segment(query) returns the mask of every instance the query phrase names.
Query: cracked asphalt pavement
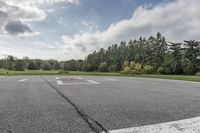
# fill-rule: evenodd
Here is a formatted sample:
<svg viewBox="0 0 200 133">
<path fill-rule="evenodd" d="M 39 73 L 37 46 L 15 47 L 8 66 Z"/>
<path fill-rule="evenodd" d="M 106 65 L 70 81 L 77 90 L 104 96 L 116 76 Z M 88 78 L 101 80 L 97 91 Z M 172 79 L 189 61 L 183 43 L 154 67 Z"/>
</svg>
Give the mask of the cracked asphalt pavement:
<svg viewBox="0 0 200 133">
<path fill-rule="evenodd" d="M 104 131 L 106 132 L 110 130 L 148 125 L 190 118 L 200 116 L 200 83 L 195 83 L 191 82 L 170 80 L 124 77 L 107 77 L 83 76 L 79 77 L 75 76 L 12 76 L 8 77 L 0 76 L 0 132 L 4 133 L 82 133 L 97 132 Z"/>
</svg>

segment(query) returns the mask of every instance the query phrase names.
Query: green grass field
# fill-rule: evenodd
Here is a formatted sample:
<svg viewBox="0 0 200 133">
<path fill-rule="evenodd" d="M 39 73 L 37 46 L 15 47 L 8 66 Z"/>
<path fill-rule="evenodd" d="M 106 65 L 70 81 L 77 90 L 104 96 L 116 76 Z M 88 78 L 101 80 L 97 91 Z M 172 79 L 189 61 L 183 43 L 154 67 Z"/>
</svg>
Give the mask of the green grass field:
<svg viewBox="0 0 200 133">
<path fill-rule="evenodd" d="M 10 76 L 17 75 L 55 75 L 59 73 L 59 71 L 57 70 L 48 71 L 42 70 L 33 70 L 19 71 L 14 71 L 10 70 L 0 69 L 0 75 L 5 75 L 3 76 L 9 75 L 7 76 L 12 75 Z"/>
<path fill-rule="evenodd" d="M 17 71 L 8 71 L 4 69 L 0 69 L 0 75 L 2 76 L 6 76 L 23 75 L 79 75 L 96 76 L 129 76 L 130 78 L 130 75 L 123 75 L 117 72 L 88 72 L 74 71 L 70 71 L 66 73 L 59 70 L 53 70 L 49 71 L 41 70 L 35 70 Z M 200 82 L 200 76 L 196 76 L 178 75 L 168 75 L 150 74 L 142 74 L 140 75 L 134 75 L 134 77 L 152 78 L 168 79 L 177 80 L 193 81 Z"/>
<path fill-rule="evenodd" d="M 86 75 L 90 76 L 88 75 L 93 76 L 124 76 L 120 74 L 121 73 L 115 72 L 89 72 L 75 71 L 69 71 L 68 75 Z"/>
<path fill-rule="evenodd" d="M 72 71 L 66 72 L 58 70 L 53 70 L 49 71 L 43 70 L 34 70 L 18 71 L 14 71 L 10 70 L 0 69 L 0 75 L 4 76 L 8 75 L 6 76 L 22 75 L 86 75 L 101 76 L 124 76 L 122 75 L 121 74 L 116 72 L 117 73 L 109 72 L 86 72 L 76 71 Z"/>
</svg>

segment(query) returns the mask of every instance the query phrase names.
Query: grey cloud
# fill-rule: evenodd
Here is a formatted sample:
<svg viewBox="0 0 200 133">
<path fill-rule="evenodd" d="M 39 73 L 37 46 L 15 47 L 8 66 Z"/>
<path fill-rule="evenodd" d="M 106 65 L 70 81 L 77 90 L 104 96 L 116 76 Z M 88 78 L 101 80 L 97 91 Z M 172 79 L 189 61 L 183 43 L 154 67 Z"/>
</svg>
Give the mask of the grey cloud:
<svg viewBox="0 0 200 133">
<path fill-rule="evenodd" d="M 23 23 L 19 21 L 10 21 L 10 23 L 9 21 L 5 27 L 5 30 L 9 33 L 14 35 L 21 34 L 22 34 L 26 32 L 31 32 L 29 33 L 33 32 L 30 27 L 26 24 Z"/>
<path fill-rule="evenodd" d="M 1 26 L 2 25 L 3 25 L 5 21 L 8 17 L 8 16 L 5 12 L 1 11 L 0 12 L 0 21 L 1 19 L 0 24 L 0 28 Z"/>
<path fill-rule="evenodd" d="M 48 9 L 48 7 L 52 8 L 61 7 L 69 5 L 77 5 L 79 4 L 79 0 L 0 0 L 0 34 L 9 33 L 13 35 L 16 35 L 24 33 L 24 35 L 27 35 L 27 33 L 36 33 L 38 32 L 34 32 L 28 25 L 31 22 L 35 22 L 44 20 L 47 16 L 47 15 L 43 7 L 47 7 L 46 9 Z M 37 34 L 33 34 L 31 35 L 35 35 Z M 7 32 L 3 31 L 6 30 Z"/>
<path fill-rule="evenodd" d="M 30 22 L 45 20 L 46 16 L 45 12 L 35 7 L 26 7 L 20 6 L 17 4 L 6 1 L 0 0 L 0 34 L 4 34 L 8 33 L 12 35 L 24 34 L 28 35 L 28 33 L 31 33 L 32 35 L 36 35 L 28 24 Z"/>
</svg>

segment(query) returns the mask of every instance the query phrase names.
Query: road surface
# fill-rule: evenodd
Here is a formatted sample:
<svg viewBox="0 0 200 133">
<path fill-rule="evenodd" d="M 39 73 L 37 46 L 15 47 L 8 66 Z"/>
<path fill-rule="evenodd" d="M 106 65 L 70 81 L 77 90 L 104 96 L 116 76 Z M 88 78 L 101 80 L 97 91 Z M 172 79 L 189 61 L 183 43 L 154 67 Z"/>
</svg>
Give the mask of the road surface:
<svg viewBox="0 0 200 133">
<path fill-rule="evenodd" d="M 111 77 L 79 76 L 9 76 L 11 77 L 1 76 L 0 79 L 0 133 L 7 133 L 78 133 L 101 132 L 99 131 L 109 132 L 112 130 L 117 132 L 121 129 L 169 122 L 193 118 L 200 116 L 200 83 L 181 81 L 157 79 L 138 78 L 130 77 Z"/>
</svg>

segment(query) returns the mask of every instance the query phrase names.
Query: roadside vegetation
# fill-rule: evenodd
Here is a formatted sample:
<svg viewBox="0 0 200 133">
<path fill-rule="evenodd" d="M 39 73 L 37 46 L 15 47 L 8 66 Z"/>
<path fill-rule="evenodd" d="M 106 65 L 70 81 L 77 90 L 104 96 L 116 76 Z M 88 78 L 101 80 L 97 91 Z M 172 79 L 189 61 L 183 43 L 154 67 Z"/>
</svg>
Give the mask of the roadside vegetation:
<svg viewBox="0 0 200 133">
<path fill-rule="evenodd" d="M 72 71 L 54 70 L 34 70 L 16 71 L 10 70 L 0 69 L 0 75 L 3 76 L 7 76 L 24 75 L 70 75 L 77 76 L 75 75 L 94 76 L 127 76 L 131 77 L 134 75 L 130 74 L 123 74 L 119 72 L 92 72 L 76 71 Z M 149 78 L 156 78 L 165 79 L 180 80 L 191 81 L 200 82 L 200 75 L 170 75 L 152 74 L 135 74 L 134 77 Z"/>
<path fill-rule="evenodd" d="M 101 49 L 90 54 L 83 60 L 75 60 L 61 61 L 53 60 L 30 59 L 29 57 L 25 57 L 21 59 L 12 56 L 8 56 L 3 59 L 0 59 L 0 75 L 13 75 L 17 74 L 28 75 L 39 75 L 43 74 L 50 75 L 55 74 L 86 75 L 111 75 L 118 76 L 123 75 L 134 76 L 132 75 L 138 76 L 149 77 L 145 74 L 157 75 L 152 77 L 167 77 L 166 75 L 200 75 L 200 42 L 193 40 L 189 41 L 185 41 L 182 43 L 174 43 L 166 41 L 165 37 L 159 33 L 155 36 L 151 36 L 148 38 L 141 37 L 137 40 L 131 40 L 127 43 L 128 42 L 123 41 L 119 44 L 114 44 L 106 49 Z M 165 76 L 156 76 L 160 74 L 164 74 Z"/>
</svg>

